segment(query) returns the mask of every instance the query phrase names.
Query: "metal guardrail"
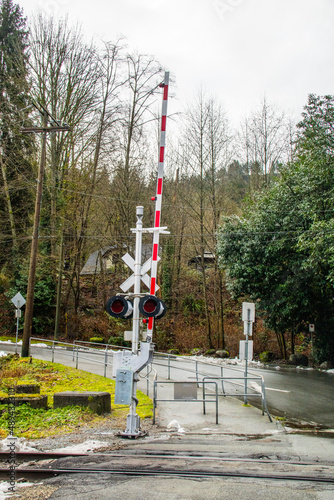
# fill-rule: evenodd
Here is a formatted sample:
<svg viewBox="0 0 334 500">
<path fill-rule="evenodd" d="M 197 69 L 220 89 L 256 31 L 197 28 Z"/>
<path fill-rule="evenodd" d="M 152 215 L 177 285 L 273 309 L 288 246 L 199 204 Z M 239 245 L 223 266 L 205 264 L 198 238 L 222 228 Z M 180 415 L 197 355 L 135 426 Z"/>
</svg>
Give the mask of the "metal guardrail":
<svg viewBox="0 0 334 500">
<path fill-rule="evenodd" d="M 248 392 L 244 394 L 229 394 L 232 398 L 233 396 L 242 397 L 261 397 L 262 416 L 266 413 L 271 423 L 272 421 L 270 414 L 268 410 L 266 401 L 265 392 L 264 380 L 261 376 L 257 375 L 258 376 L 248 377 L 250 376 L 244 377 L 211 377 L 207 376 L 203 378 L 203 381 L 211 380 L 222 381 L 226 380 L 230 382 L 233 380 L 243 380 L 245 384 L 250 380 L 259 380 L 259 376 L 261 379 L 261 393 L 254 393 L 250 395 Z M 204 385 L 203 387 L 203 396 L 204 402 L 206 395 L 204 391 Z M 225 392 L 223 396 L 228 396 Z"/>
<path fill-rule="evenodd" d="M 266 413 L 271 422 L 271 417 L 268 410 L 266 400 L 264 379 L 261 375 L 248 371 L 246 378 L 244 375 L 244 370 L 231 366 L 219 366 L 208 362 L 170 354 L 154 352 L 153 362 L 147 366 L 147 370 L 146 375 L 140 375 L 147 380 L 146 392 L 149 396 L 149 387 L 153 386 L 153 401 L 154 399 L 154 380 L 149 379 L 152 373 L 157 378 L 157 371 L 153 366 L 160 366 L 167 370 L 167 381 L 171 380 L 171 372 L 176 370 L 193 374 L 198 385 L 210 380 L 213 381 L 221 382 L 221 393 L 217 396 L 256 397 L 261 397 L 262 414 Z M 79 365 L 79 360 L 99 364 L 103 361 L 104 369 L 104 376 L 106 377 L 108 367 L 113 368 L 113 356 L 115 349 L 130 349 L 125 347 L 84 341 L 75 341 L 72 343 L 31 337 L 30 342 L 33 340 L 48 344 L 47 349 L 51 349 L 52 353 L 52 362 L 54 362 L 56 349 L 60 347 L 63 354 L 71 356 L 77 369 Z M 237 387 L 243 387 L 243 393 L 227 391 L 225 383 Z M 252 380 L 259 381 L 260 392 L 251 387 L 248 387 L 248 381 Z M 217 369 L 218 371 L 217 375 L 208 374 L 204 370 L 210 366 L 210 371 Z M 225 370 L 227 371 L 232 370 L 237 376 L 224 375 Z M 188 363 L 191 365 L 189 368 L 178 366 L 181 361 L 183 365 Z M 96 355 L 96 359 L 88 358 L 84 354 Z M 207 394 L 203 394 L 203 399 L 205 399 Z M 167 364 L 162 362 L 167 359 Z M 245 386 L 247 390 L 245 393 Z"/>
<path fill-rule="evenodd" d="M 52 353 L 51 361 L 54 362 L 55 358 L 55 352 L 57 348 L 61 348 L 63 355 L 72 357 L 72 361 L 76 363 L 74 364 L 77 370 L 79 366 L 79 354 L 82 354 L 82 350 L 84 350 L 84 353 L 88 352 L 97 356 L 96 359 L 88 358 L 84 356 L 80 355 L 80 361 L 86 360 L 92 363 L 101 364 L 101 359 L 97 359 L 103 356 L 104 358 L 103 362 L 104 364 L 104 378 L 106 375 L 107 367 L 112 367 L 113 363 L 109 360 L 113 357 L 110 354 L 114 355 L 110 345 L 106 344 L 107 348 L 103 350 L 89 347 L 81 346 L 77 344 L 68 343 L 60 341 L 52 341 L 47 339 L 43 339 L 32 337 L 30 338 L 30 344 L 29 349 L 35 345 L 31 343 L 32 340 L 37 340 L 42 343 L 47 343 L 46 349 L 51 349 Z M 39 348 L 44 349 L 40 345 Z"/>
<path fill-rule="evenodd" d="M 81 362 L 86 360 L 92 363 L 100 364 L 103 363 L 104 367 L 104 377 L 107 377 L 107 368 L 113 368 L 113 354 L 118 351 L 113 348 L 118 347 L 123 350 L 123 347 L 106 344 L 82 341 L 75 341 L 72 343 L 66 343 L 66 342 L 30 337 L 30 347 L 33 347 L 32 340 L 37 340 L 41 343 L 45 343 L 48 345 L 43 349 L 51 349 L 51 361 L 54 362 L 55 358 L 55 352 L 58 347 L 62 349 L 62 354 L 71 356 L 77 370 L 79 366 L 79 358 Z M 146 393 L 149 397 L 150 384 L 153 389 L 153 380 L 150 380 L 149 376 L 151 373 L 155 376 L 157 372 L 152 365 L 148 365 L 146 375 L 140 375 L 140 378 L 147 379 L 146 389 Z M 91 357 L 84 356 L 85 353 L 92 355 L 97 355 L 96 359 L 92 359 Z M 93 347 L 94 344 L 100 347 Z M 44 347 L 40 346 L 39 345 L 40 350 Z"/>
</svg>

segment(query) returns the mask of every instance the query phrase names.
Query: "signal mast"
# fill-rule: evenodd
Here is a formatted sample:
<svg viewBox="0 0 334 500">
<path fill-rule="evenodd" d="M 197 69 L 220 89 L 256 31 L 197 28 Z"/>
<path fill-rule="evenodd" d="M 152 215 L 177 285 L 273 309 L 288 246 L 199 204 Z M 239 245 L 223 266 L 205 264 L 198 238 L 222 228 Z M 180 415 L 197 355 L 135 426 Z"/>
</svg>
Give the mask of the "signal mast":
<svg viewBox="0 0 334 500">
<path fill-rule="evenodd" d="M 161 209 L 163 182 L 166 133 L 167 110 L 169 79 L 169 72 L 165 72 L 164 81 L 159 85 L 163 90 L 163 96 L 159 148 L 159 156 L 156 195 L 150 199 L 155 202 L 154 228 L 142 228 L 143 206 L 136 206 L 136 213 L 137 219 L 136 228 L 130 230 L 136 234 L 135 260 L 127 253 L 121 258 L 133 271 L 132 275 L 119 286 L 123 292 L 111 297 L 106 304 L 106 311 L 113 317 L 127 319 L 132 318 L 132 331 L 126 331 L 124 338 L 132 341 L 132 350 L 119 351 L 114 354 L 113 375 L 116 376 L 115 404 L 130 405 L 130 411 L 127 417 L 127 426 L 125 431 L 121 433 L 122 437 L 135 438 L 145 434 L 140 429 L 140 418 L 136 412 L 138 401 L 136 396 L 139 373 L 144 367 L 152 361 L 154 348 L 152 341 L 154 319 L 159 319 L 163 317 L 166 311 L 165 303 L 154 295 L 159 288 L 156 283 L 157 279 L 157 264 L 160 259 L 158 255 L 160 233 L 169 234 L 166 227 L 161 227 Z M 142 233 L 153 233 L 152 257 L 142 264 Z M 140 326 L 140 314 L 148 321 L 145 341 L 140 341 L 140 348 L 138 350 Z M 148 287 L 150 293 L 141 293 L 141 281 Z M 133 287 L 133 292 L 127 291 Z M 150 278 L 147 273 L 150 269 Z"/>
</svg>

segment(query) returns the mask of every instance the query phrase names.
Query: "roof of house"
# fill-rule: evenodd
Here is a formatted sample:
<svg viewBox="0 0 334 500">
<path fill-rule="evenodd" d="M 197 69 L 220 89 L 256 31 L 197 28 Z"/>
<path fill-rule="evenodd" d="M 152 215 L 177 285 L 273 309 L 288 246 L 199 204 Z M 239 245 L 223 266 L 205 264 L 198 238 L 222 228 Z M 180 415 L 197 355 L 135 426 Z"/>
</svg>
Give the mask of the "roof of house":
<svg viewBox="0 0 334 500">
<path fill-rule="evenodd" d="M 205 265 L 206 264 L 213 262 L 216 258 L 215 254 L 214 254 L 211 252 L 204 252 L 203 257 Z M 197 255 L 188 260 L 188 265 L 195 264 L 200 265 L 202 261 L 202 257 L 201 255 Z"/>
<path fill-rule="evenodd" d="M 107 246 L 95 251 L 89 256 L 80 273 L 80 275 L 86 275 L 97 274 L 101 272 L 101 260 L 99 256 L 101 254 L 102 261 L 106 262 L 111 252 L 119 249 L 119 245 L 113 245 L 111 246 Z M 142 244 L 142 263 L 152 256 L 152 244 Z M 122 252 L 123 251 L 127 250 L 122 248 Z"/>
<path fill-rule="evenodd" d="M 102 272 L 101 271 L 101 261 L 99 256 L 101 255 L 102 259 L 106 259 L 106 254 L 111 250 L 115 248 L 115 246 L 110 246 L 97 250 L 90 255 L 83 267 L 80 273 L 80 275 L 94 274 Z"/>
</svg>

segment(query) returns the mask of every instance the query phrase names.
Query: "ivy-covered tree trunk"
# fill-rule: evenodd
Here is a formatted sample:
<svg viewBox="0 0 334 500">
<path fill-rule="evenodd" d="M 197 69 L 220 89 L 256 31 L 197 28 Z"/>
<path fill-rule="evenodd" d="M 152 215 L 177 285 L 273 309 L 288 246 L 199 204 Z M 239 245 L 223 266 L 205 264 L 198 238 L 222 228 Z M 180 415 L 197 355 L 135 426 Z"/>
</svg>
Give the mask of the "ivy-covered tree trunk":
<svg viewBox="0 0 334 500">
<path fill-rule="evenodd" d="M 27 184 L 26 179 L 32 179 L 34 174 L 32 155 L 35 151 L 33 136 L 24 136 L 19 129 L 24 125 L 30 125 L 29 116 L 31 110 L 29 98 L 27 38 L 26 22 L 20 7 L 11 0 L 2 0 L 0 6 L 0 160 L 1 164 L 0 199 L 0 209 L 4 215 L 0 222 L 0 234 L 11 235 L 3 244 L 0 259 L 0 266 L 6 265 L 11 273 L 15 272 L 19 258 L 18 253 L 24 254 L 26 249 L 26 243 L 24 239 L 27 230 L 30 235 L 30 216 L 33 210 L 33 191 Z"/>
</svg>

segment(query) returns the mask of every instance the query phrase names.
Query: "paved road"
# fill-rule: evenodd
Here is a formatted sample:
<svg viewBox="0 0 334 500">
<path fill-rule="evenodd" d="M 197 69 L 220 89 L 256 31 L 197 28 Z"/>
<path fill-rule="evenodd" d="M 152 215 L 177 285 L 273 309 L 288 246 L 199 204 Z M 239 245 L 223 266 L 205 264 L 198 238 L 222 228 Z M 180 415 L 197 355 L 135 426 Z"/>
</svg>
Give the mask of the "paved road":
<svg viewBox="0 0 334 500">
<path fill-rule="evenodd" d="M 313 423 L 328 428 L 334 428 L 334 375 L 314 370 L 300 370 L 292 368 L 286 369 L 261 369 L 257 367 L 249 370 L 250 374 L 254 373 L 263 376 L 265 383 L 268 408 L 274 415 L 283 416 L 291 421 Z M 158 378 L 168 378 L 169 374 L 172 380 L 196 380 L 194 372 L 195 364 L 194 360 L 181 359 L 177 357 L 171 357 L 169 361 L 170 365 L 168 370 L 168 360 L 165 356 L 155 360 L 154 366 L 158 373 Z M 104 375 L 104 353 L 88 352 L 79 354 L 78 368 Z M 224 366 L 222 371 L 221 365 L 215 364 L 211 365 L 198 362 L 197 367 L 200 374 L 199 379 L 203 376 L 234 376 L 238 373 L 243 377 L 243 370 L 239 367 L 237 372 L 235 367 Z M 72 359 L 72 352 L 61 349 L 55 349 L 55 361 L 70 366 L 76 366 L 76 359 Z M 32 353 L 41 359 L 51 360 L 51 349 L 33 347 Z M 238 393 L 244 392 L 243 382 L 239 380 L 240 386 L 225 384 L 227 392 Z M 112 358 L 106 372 L 107 377 L 112 377 Z M 249 398 L 249 403 L 254 404 L 260 404 L 259 398 Z M 7 346 L 1 344 L 0 349 L 13 350 L 15 346 Z M 143 380 L 139 385 L 140 390 L 146 390 L 146 384 Z M 258 386 L 259 380 L 250 382 L 254 387 Z"/>
<path fill-rule="evenodd" d="M 259 371 L 264 377 L 266 384 L 266 390 L 268 405 L 275 414 L 281 414 L 299 420 L 305 420 L 309 422 L 315 422 L 330 428 L 334 428 L 334 375 L 316 370 L 283 369 L 279 370 L 268 369 Z"/>
</svg>

